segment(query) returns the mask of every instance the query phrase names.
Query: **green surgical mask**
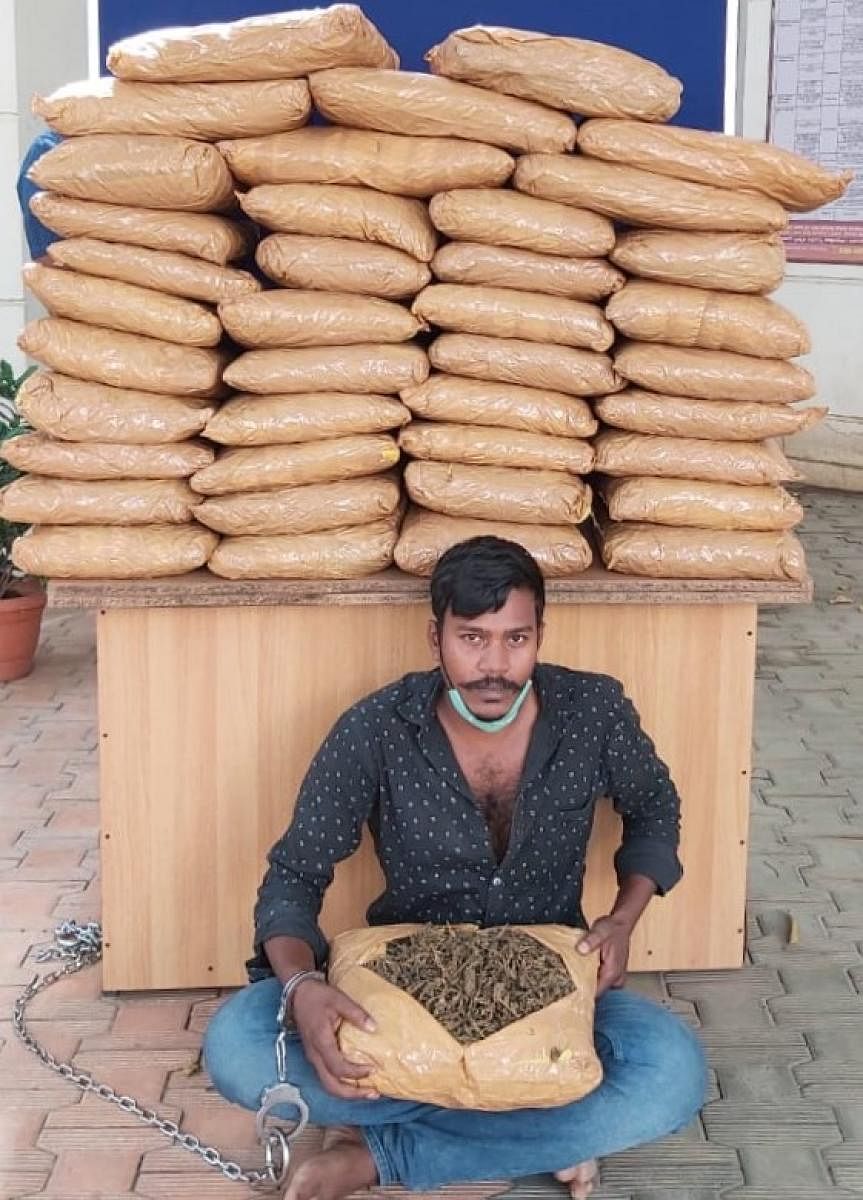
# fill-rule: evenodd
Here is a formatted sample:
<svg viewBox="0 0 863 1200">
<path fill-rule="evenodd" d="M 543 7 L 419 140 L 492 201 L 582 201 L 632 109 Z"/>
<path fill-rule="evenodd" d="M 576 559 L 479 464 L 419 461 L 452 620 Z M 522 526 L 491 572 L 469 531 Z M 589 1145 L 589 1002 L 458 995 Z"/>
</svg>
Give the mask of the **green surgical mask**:
<svg viewBox="0 0 863 1200">
<path fill-rule="evenodd" d="M 460 717 L 474 727 L 484 732 L 495 733 L 507 728 L 517 717 L 532 687 L 532 680 L 528 679 L 518 694 L 510 708 L 501 717 L 491 720 L 486 720 L 477 716 L 468 708 L 457 688 L 451 686 L 446 693 L 451 704 Z"/>
</svg>

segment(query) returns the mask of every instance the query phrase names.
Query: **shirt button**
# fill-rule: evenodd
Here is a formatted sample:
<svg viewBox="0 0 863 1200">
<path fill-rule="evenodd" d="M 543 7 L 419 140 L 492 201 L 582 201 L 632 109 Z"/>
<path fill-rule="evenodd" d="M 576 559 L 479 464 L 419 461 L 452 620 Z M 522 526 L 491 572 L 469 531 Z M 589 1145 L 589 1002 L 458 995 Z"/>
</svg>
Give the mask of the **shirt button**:
<svg viewBox="0 0 863 1200">
<path fill-rule="evenodd" d="M 503 881 L 499 876 L 494 876 L 491 881 L 493 886 L 501 886 Z"/>
</svg>

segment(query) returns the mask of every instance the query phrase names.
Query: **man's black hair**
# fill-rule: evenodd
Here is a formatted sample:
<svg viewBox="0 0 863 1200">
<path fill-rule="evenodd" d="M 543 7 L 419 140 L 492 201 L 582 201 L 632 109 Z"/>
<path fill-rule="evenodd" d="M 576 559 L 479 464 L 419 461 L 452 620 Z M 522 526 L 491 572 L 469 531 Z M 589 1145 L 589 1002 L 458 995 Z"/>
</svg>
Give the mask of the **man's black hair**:
<svg viewBox="0 0 863 1200">
<path fill-rule="evenodd" d="M 516 588 L 524 588 L 533 592 L 538 626 L 542 622 L 545 600 L 545 588 L 542 574 L 534 558 L 518 543 L 493 536 L 478 536 L 456 544 L 443 554 L 434 568 L 430 585 L 433 616 L 440 626 L 448 610 L 460 617 L 471 619 L 489 612 L 497 612 L 504 606 L 511 591 Z"/>
</svg>

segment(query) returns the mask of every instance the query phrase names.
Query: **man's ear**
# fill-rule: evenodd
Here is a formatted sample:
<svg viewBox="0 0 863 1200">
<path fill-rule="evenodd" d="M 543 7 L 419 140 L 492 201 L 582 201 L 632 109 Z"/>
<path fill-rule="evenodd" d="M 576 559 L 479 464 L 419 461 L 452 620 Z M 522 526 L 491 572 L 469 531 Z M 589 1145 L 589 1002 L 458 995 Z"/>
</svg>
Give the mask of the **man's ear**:
<svg viewBox="0 0 863 1200">
<path fill-rule="evenodd" d="M 427 628 L 427 638 L 428 644 L 435 661 L 440 662 L 440 648 L 437 622 L 433 618 L 429 620 Z"/>
</svg>

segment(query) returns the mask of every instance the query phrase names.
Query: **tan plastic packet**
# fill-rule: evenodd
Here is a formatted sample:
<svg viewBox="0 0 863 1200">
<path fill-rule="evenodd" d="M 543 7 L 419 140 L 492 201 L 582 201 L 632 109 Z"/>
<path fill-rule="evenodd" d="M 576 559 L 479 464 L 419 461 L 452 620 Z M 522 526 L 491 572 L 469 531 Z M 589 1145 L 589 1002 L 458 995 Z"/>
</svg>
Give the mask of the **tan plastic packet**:
<svg viewBox="0 0 863 1200">
<path fill-rule="evenodd" d="M 175 296 L 210 303 L 233 299 L 260 291 L 261 286 L 251 273 L 194 259 L 186 254 L 146 249 L 87 238 L 72 238 L 51 244 L 46 251 L 53 265 L 107 279 L 116 280 Z"/>
<path fill-rule="evenodd" d="M 677 527 L 694 527 L 704 529 L 735 529 L 755 531 L 782 530 L 792 528 L 803 519 L 803 509 L 795 498 L 780 486 L 753 486 L 727 483 L 646 477 L 607 479 L 600 488 L 610 516 L 614 521 L 638 521 Z"/>
<path fill-rule="evenodd" d="M 507 190 L 464 187 L 436 194 L 430 202 L 429 211 L 434 225 L 451 239 L 476 241 L 496 246 L 506 246 L 559 256 L 587 257 L 606 254 L 613 247 L 615 236 L 612 222 L 597 214 L 526 196 Z"/>
<path fill-rule="evenodd" d="M 466 334 L 442 334 L 429 347 L 429 358 L 433 366 L 447 373 L 559 392 L 579 396 L 606 394 L 618 389 L 620 382 L 607 355 L 563 346 L 544 345 L 523 340 L 495 338 Z"/>
<path fill-rule="evenodd" d="M 403 451 L 415 458 L 456 463 L 563 471 L 578 475 L 587 475 L 593 467 L 594 455 L 590 443 L 578 439 L 474 424 L 413 421 L 399 434 L 399 443 Z"/>
<path fill-rule="evenodd" d="M 694 398 L 787 404 L 811 398 L 817 389 L 811 372 L 796 364 L 721 351 L 673 347 L 648 343 L 630 342 L 622 345 L 615 353 L 614 366 L 616 372 L 628 381 L 650 391 Z"/>
<path fill-rule="evenodd" d="M 523 249 L 485 245 L 477 242 L 455 241 L 442 246 L 436 253 L 430 265 L 435 278 L 448 283 L 482 285 L 523 290 L 587 301 L 597 301 L 620 289 L 627 278 L 603 259 L 582 259 L 545 254 Z"/>
<path fill-rule="evenodd" d="M 609 570 L 634 575 L 668 579 L 736 579 L 800 581 L 806 579 L 806 565 L 802 546 L 794 534 L 787 532 L 754 532 L 701 529 L 673 528 L 634 522 L 608 523 L 604 528 L 601 543 L 603 561 Z"/>
<path fill-rule="evenodd" d="M 402 502 L 400 482 L 395 471 L 389 473 L 305 486 L 278 488 L 260 492 L 242 492 L 208 497 L 197 504 L 193 515 L 201 523 L 223 534 L 253 536 L 312 533 L 356 525 L 365 525 L 394 515 Z"/>
<path fill-rule="evenodd" d="M 431 461 L 411 461 L 405 468 L 405 482 L 409 496 L 417 505 L 446 515 L 538 525 L 557 524 L 577 525 L 587 519 L 591 510 L 592 492 L 582 479 L 563 472 L 443 463 Z"/>
<path fill-rule="evenodd" d="M 576 128 L 570 117 L 547 107 L 432 75 L 418 72 L 340 68 L 313 74 L 309 80 L 315 106 L 332 124 L 413 136 L 435 136 L 459 138 L 494 145 L 513 152 L 570 152 L 576 143 Z"/>
<path fill-rule="evenodd" d="M 268 291 L 218 305 L 219 317 L 227 333 L 242 347 L 279 348 L 321 346 L 345 346 L 367 342 L 394 343 L 409 341 L 425 326 L 406 308 L 390 301 L 348 294 L 287 289 Z"/>
<path fill-rule="evenodd" d="M 255 80 L 301 77 L 313 70 L 338 66 L 399 67 L 398 56 L 358 6 L 351 4 L 333 4 L 326 8 L 291 11 L 247 18 L 232 22 L 155 30 L 117 41 L 108 50 L 107 65 L 110 72 L 120 78 L 162 81 Z"/>
<path fill-rule="evenodd" d="M 283 350 L 254 350 L 241 355 L 224 371 L 225 382 L 238 390 L 260 394 L 301 393 L 319 391 L 392 394 L 426 379 L 430 370 L 427 353 L 416 345 L 361 344 L 357 346 Z"/>
<path fill-rule="evenodd" d="M 632 117 L 640 121 L 667 121 L 680 107 L 682 84 L 659 65 L 627 51 L 598 42 L 503 27 L 480 25 L 456 30 L 424 56 L 432 72 L 583 115 Z"/>
<path fill-rule="evenodd" d="M 782 281 L 785 269 L 785 249 L 779 234 L 715 233 L 693 233 L 659 230 L 630 230 L 619 233 L 615 247 L 610 253 L 610 260 L 630 274 L 664 282 L 743 293 L 767 293 L 776 289 Z"/>
<path fill-rule="evenodd" d="M 66 479 L 92 480 L 109 479 L 151 479 L 184 478 L 213 462 L 214 449 L 199 440 L 152 445 L 89 442 L 81 443 L 55 440 L 41 433 L 31 433 L 4 441 L 3 455 L 10 464 L 24 472 Z"/>
<path fill-rule="evenodd" d="M 596 471 L 615 476 L 644 475 L 746 484 L 770 484 L 801 478 L 779 449 L 770 443 L 747 443 L 645 435 L 617 430 L 604 430 L 594 440 Z"/>
<path fill-rule="evenodd" d="M 614 339 L 614 330 L 597 306 L 578 301 L 512 289 L 465 285 L 436 284 L 428 287 L 416 297 L 411 310 L 419 318 L 440 328 L 462 332 L 584 348 L 599 351 L 608 350 Z"/>
<path fill-rule="evenodd" d="M 220 451 L 215 462 L 194 474 L 191 479 L 191 486 L 203 496 L 327 482 L 380 473 L 392 468 L 399 461 L 400 453 L 396 440 L 385 434 L 348 436 L 295 444 L 226 449 Z"/>
<path fill-rule="evenodd" d="M 552 1107 L 578 1100 L 599 1085 L 603 1070 L 593 1045 L 593 1020 L 597 955 L 579 955 L 574 948 L 583 931 L 561 925 L 512 926 L 513 930 L 525 933 L 558 955 L 573 982 L 570 994 L 480 1040 L 462 1046 L 423 1005 L 364 965 L 383 955 L 388 942 L 420 931 L 421 925 L 404 924 L 356 929 L 336 937 L 332 945 L 328 980 L 372 1016 L 377 1026 L 372 1034 L 344 1021 L 338 1031 L 340 1050 L 351 1060 L 370 1064 L 373 1072 L 362 1083 L 377 1090 L 380 1094 L 450 1107 L 492 1111 L 531 1107 Z"/>
<path fill-rule="evenodd" d="M 695 399 L 647 392 L 636 388 L 628 388 L 616 394 L 594 400 L 595 411 L 605 424 L 618 428 L 640 433 L 690 438 L 751 442 L 768 438 L 789 436 L 812 427 L 826 416 L 827 408 L 796 409 L 789 405 Z"/>
<path fill-rule="evenodd" d="M 194 522 L 178 525 L 158 524 L 132 527 L 114 526 L 43 526 L 32 529 L 13 543 L 12 556 L 16 566 L 26 573 L 51 578 L 133 579 L 178 575 L 194 570 L 204 565 L 218 542 L 217 535 Z"/>
<path fill-rule="evenodd" d="M 56 318 L 43 318 L 29 323 L 18 337 L 18 346 L 39 362 L 65 375 L 121 388 L 137 389 L 169 395 L 216 397 L 223 394 L 222 373 L 230 357 L 225 351 L 185 346 Z"/>
<path fill-rule="evenodd" d="M 34 96 L 32 111 L 65 137 L 103 133 L 171 135 L 211 141 L 234 137 L 258 136 L 295 129 L 307 123 L 311 109 L 310 91 L 305 80 L 178 84 L 164 83 L 125 82 L 109 77 L 68 84 L 46 97 Z"/>
<path fill-rule="evenodd" d="M 358 578 L 377 573 L 392 565 L 398 530 L 398 523 L 391 518 L 372 523 L 303 534 L 256 537 L 243 536 L 223 538 L 207 564 L 213 573 L 227 578 L 336 579 Z"/>
<path fill-rule="evenodd" d="M 45 525 L 130 525 L 181 524 L 192 520 L 192 510 L 200 499 L 182 479 L 138 480 L 72 480 L 28 475 L 17 479 L 0 492 L 0 516 L 9 521 Z"/>
<path fill-rule="evenodd" d="M 431 281 L 431 272 L 428 266 L 405 253 L 389 246 L 340 238 L 283 234 L 274 234 L 260 242 L 256 254 L 258 265 L 267 276 L 283 286 L 353 294 L 395 300 L 414 296 Z"/>
<path fill-rule="evenodd" d="M 665 229 L 760 232 L 783 230 L 788 222 L 787 214 L 780 204 L 764 196 L 678 180 L 631 167 L 608 163 L 578 155 L 528 155 L 520 158 L 513 179 L 514 187 L 526 194 L 595 211 L 611 218 L 637 225 L 656 226 Z"/>
<path fill-rule="evenodd" d="M 24 285 L 45 307 L 51 315 L 105 328 L 123 331 L 184 345 L 214 347 L 221 341 L 222 329 L 219 320 L 212 311 L 195 302 L 134 285 L 29 262 L 23 269 Z"/>
<path fill-rule="evenodd" d="M 591 437 L 597 430 L 598 426 L 590 406 L 585 400 L 562 393 L 479 379 L 471 379 L 443 373 L 433 373 L 426 382 L 406 389 L 401 394 L 402 401 L 413 413 L 428 420 L 484 425 L 573 438 Z"/>
<path fill-rule="evenodd" d="M 161 212 L 147 209 L 75 199 L 48 192 L 39 192 L 30 198 L 30 209 L 43 225 L 64 238 L 87 237 L 109 242 L 141 246 L 160 251 L 172 251 L 221 265 L 244 256 L 252 248 L 251 230 L 228 218 L 214 214 Z"/>
<path fill-rule="evenodd" d="M 444 552 L 461 541 L 480 536 L 494 536 L 516 542 L 530 552 L 546 578 L 565 578 L 581 573 L 591 564 L 592 554 L 589 544 L 577 529 L 571 526 L 541 526 L 447 516 L 411 506 L 406 515 L 395 550 L 395 563 L 402 570 L 415 575 L 430 576 L 438 560 Z"/>
<path fill-rule="evenodd" d="M 360 186 L 409 197 L 427 197 L 451 188 L 502 186 L 511 176 L 515 162 L 504 150 L 479 143 L 446 138 L 423 138 L 340 128 L 310 127 L 265 138 L 222 141 L 218 147 L 236 178 L 246 185 L 299 183 L 318 183 Z"/>
<path fill-rule="evenodd" d="M 681 127 L 655 126 L 621 120 L 591 120 L 580 125 L 578 142 L 580 152 L 591 157 L 641 168 L 656 173 L 727 189 L 736 189 L 764 194 L 791 210 L 806 211 L 818 208 L 842 196 L 854 176 L 850 170 L 835 174 L 807 158 L 772 144 L 719 133 Z"/>
<path fill-rule="evenodd" d="M 75 198 L 119 205 L 137 205 L 150 209 L 190 212 L 213 212 L 231 207 L 234 202 L 234 182 L 224 160 L 215 146 L 179 137 L 148 135 L 94 134 L 65 140 L 46 153 L 31 166 L 27 176 L 41 188 Z"/>
<path fill-rule="evenodd" d="M 636 340 L 715 350 L 724 350 L 771 359 L 787 359 L 811 351 L 811 341 L 804 323 L 787 309 L 771 300 L 760 296 L 746 296 L 691 287 L 633 279 L 610 300 L 606 309 L 607 317 L 621 333 Z"/>
<path fill-rule="evenodd" d="M 159 444 L 182 441 L 201 433 L 216 409 L 204 401 L 180 396 L 164 396 L 131 389 L 113 388 L 55 373 L 42 371 L 32 374 L 22 385 L 17 396 L 18 408 L 29 424 L 36 430 L 61 440 L 75 442 L 95 441 L 134 444 Z"/>
<path fill-rule="evenodd" d="M 239 203 L 248 216 L 266 228 L 288 233 L 345 238 L 388 246 L 402 251 L 423 262 L 429 262 L 435 251 L 438 237 L 423 201 L 379 192 L 369 188 L 310 183 L 262 184 L 238 196 Z"/>
<path fill-rule="evenodd" d="M 208 423 L 204 432 L 209 440 L 228 445 L 265 445 L 307 442 L 357 433 L 375 433 L 401 427 L 411 419 L 411 411 L 395 397 L 370 394 L 356 395 L 328 392 L 279 396 L 241 395 L 233 397 L 223 404 Z"/>
</svg>

